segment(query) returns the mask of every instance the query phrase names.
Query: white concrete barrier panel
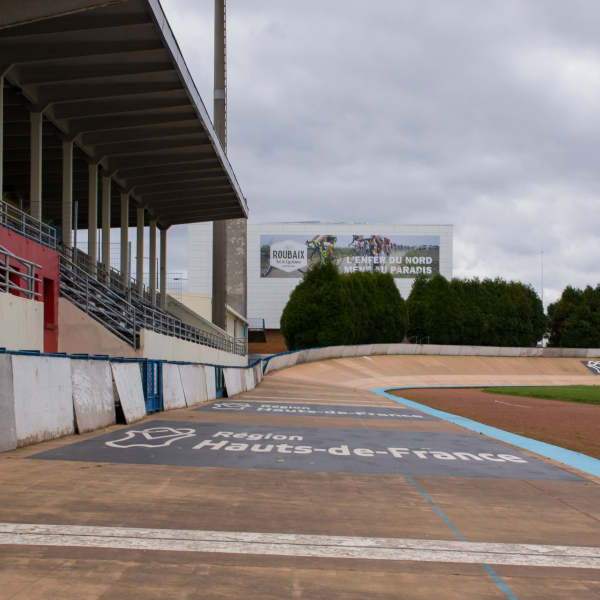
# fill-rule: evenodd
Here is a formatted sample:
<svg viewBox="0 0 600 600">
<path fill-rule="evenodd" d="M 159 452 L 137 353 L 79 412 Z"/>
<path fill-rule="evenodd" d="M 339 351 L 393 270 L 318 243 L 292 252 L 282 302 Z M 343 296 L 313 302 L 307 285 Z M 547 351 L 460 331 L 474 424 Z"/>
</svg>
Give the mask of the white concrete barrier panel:
<svg viewBox="0 0 600 600">
<path fill-rule="evenodd" d="M 20 356 L 12 355 L 15 418 L 18 446 L 20 447 L 72 434 L 74 433 L 74 416 L 70 358 L 51 358 L 39 356 Z"/>
<path fill-rule="evenodd" d="M 262 372 L 263 364 L 261 360 L 260 362 L 253 367 L 254 374 L 255 386 L 257 386 L 262 380 Z"/>
<path fill-rule="evenodd" d="M 453 345 L 444 345 L 440 347 L 440 350 L 439 354 L 442 355 L 454 356 L 458 356 L 461 346 Z"/>
<path fill-rule="evenodd" d="M 479 355 L 482 356 L 498 356 L 500 351 L 500 347 L 480 347 Z"/>
<path fill-rule="evenodd" d="M 12 450 L 17 448 L 17 438 L 15 416 L 12 366 L 11 355 L 5 354 L 0 356 L 0 452 Z"/>
<path fill-rule="evenodd" d="M 223 370 L 226 388 L 228 397 L 232 397 L 241 393 L 242 389 L 242 386 L 240 369 L 234 368 L 224 368 Z"/>
<path fill-rule="evenodd" d="M 373 345 L 361 345 L 357 347 L 356 356 L 370 356 L 373 348 Z"/>
<path fill-rule="evenodd" d="M 111 369 L 109 361 L 89 360 L 79 360 L 71 359 L 71 374 L 73 393 L 73 400 L 75 416 L 78 432 L 83 433 L 116 424 L 115 402 Z"/>
<path fill-rule="evenodd" d="M 207 392 L 206 371 L 204 366 L 200 365 L 193 365 L 194 379 L 195 385 L 197 392 L 198 402 L 203 402 L 207 401 L 208 397 Z"/>
<path fill-rule="evenodd" d="M 387 355 L 390 344 L 374 344 L 372 350 L 371 355 Z"/>
<path fill-rule="evenodd" d="M 186 404 L 189 407 L 196 405 L 199 401 L 199 390 L 196 382 L 196 378 L 193 365 L 179 365 L 180 377 L 184 395 Z"/>
<path fill-rule="evenodd" d="M 308 350 L 307 356 L 306 358 L 306 362 L 312 362 L 318 360 L 319 358 L 320 353 L 322 349 L 320 348 L 313 348 Z"/>
<path fill-rule="evenodd" d="M 243 392 L 247 391 L 246 374 L 246 369 L 238 369 L 239 373 L 240 373 L 241 391 Z"/>
<path fill-rule="evenodd" d="M 250 391 L 255 388 L 255 385 L 254 368 L 249 368 L 245 370 L 246 382 L 247 391 Z"/>
<path fill-rule="evenodd" d="M 111 363 L 111 368 L 121 407 L 127 424 L 133 423 L 146 417 L 146 410 L 140 369 L 138 363 Z"/>
<path fill-rule="evenodd" d="M 499 356 L 504 357 L 518 357 L 520 354 L 520 348 L 516 347 L 501 347 L 500 349 Z"/>
<path fill-rule="evenodd" d="M 331 351 L 329 357 L 330 359 L 337 358 L 341 358 L 343 354 L 345 347 L 346 346 L 336 346 L 331 348 Z"/>
<path fill-rule="evenodd" d="M 182 408 L 186 408 L 186 401 L 179 369 L 179 365 L 173 364 L 163 363 L 163 407 L 164 411 Z"/>
<path fill-rule="evenodd" d="M 277 369 L 277 362 L 279 358 L 280 357 L 276 356 L 271 358 L 270 358 L 267 363 L 264 373 L 265 375 Z"/>
<path fill-rule="evenodd" d="M 216 380 L 215 367 L 209 366 L 205 366 L 206 379 L 207 397 L 207 401 L 216 400 Z"/>
<path fill-rule="evenodd" d="M 405 346 L 408 346 L 408 344 L 403 344 L 399 343 L 401 344 L 389 344 L 387 352 L 388 355 L 399 355 L 404 354 Z"/>
<path fill-rule="evenodd" d="M 331 347 L 327 347 L 323 348 L 320 348 L 318 351 L 316 360 L 323 360 L 329 358 L 331 351 Z"/>
</svg>

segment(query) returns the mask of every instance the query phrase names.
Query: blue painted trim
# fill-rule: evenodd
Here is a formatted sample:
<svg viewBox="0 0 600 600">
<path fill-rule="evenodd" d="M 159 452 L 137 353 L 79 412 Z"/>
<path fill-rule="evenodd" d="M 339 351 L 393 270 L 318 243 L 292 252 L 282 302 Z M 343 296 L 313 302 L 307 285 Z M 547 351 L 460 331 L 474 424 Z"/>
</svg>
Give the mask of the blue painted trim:
<svg viewBox="0 0 600 600">
<path fill-rule="evenodd" d="M 476 387 L 523 387 L 521 386 L 411 386 L 378 388 L 369 390 L 375 394 L 389 399 L 443 420 L 448 421 L 472 431 L 483 434 L 491 438 L 522 448 L 558 462 L 578 469 L 589 474 L 600 477 L 600 460 L 572 451 L 485 425 L 469 419 L 434 409 L 410 400 L 388 394 L 385 390 L 420 389 L 432 389 Z"/>
<path fill-rule="evenodd" d="M 462 535 L 443 512 L 433 502 L 426 493 L 414 480 L 410 475 L 404 475 L 419 492 L 423 497 L 452 531 L 457 536 L 460 541 L 467 542 L 466 538 Z"/>
<path fill-rule="evenodd" d="M 426 493 L 414 480 L 410 475 L 404 475 L 419 492 L 428 503 L 457 537 L 461 542 L 467 542 L 467 540 L 453 524 L 449 519 L 437 506 L 429 497 Z M 481 563 L 486 572 L 491 576 L 494 581 L 510 600 L 518 600 L 508 586 L 494 570 L 488 565 L 484 563 Z"/>
<path fill-rule="evenodd" d="M 492 568 L 488 564 L 482 563 L 483 568 L 485 569 L 495 582 L 498 586 L 505 594 L 510 600 L 519 600 L 508 586 Z"/>
</svg>

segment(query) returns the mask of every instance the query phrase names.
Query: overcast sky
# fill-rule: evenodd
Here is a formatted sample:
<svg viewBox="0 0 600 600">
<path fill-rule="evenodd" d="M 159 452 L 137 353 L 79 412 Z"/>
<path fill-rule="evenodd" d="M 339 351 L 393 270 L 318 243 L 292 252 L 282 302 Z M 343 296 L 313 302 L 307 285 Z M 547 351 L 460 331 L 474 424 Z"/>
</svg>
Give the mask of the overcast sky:
<svg viewBox="0 0 600 600">
<path fill-rule="evenodd" d="M 545 304 L 556 299 L 567 284 L 582 287 L 599 283 L 600 155 L 600 2 L 589 0 L 505 0 L 493 3 L 457 0 L 228 0 L 228 155 L 250 207 L 250 222 L 323 220 L 334 221 L 454 225 L 454 275 L 461 277 L 502 277 L 528 282 L 541 292 L 541 250 L 544 254 Z M 212 116 L 214 0 L 162 0 L 163 7 L 205 104 Z M 186 228 L 178 227 L 172 232 L 169 270 L 187 270 Z"/>
</svg>

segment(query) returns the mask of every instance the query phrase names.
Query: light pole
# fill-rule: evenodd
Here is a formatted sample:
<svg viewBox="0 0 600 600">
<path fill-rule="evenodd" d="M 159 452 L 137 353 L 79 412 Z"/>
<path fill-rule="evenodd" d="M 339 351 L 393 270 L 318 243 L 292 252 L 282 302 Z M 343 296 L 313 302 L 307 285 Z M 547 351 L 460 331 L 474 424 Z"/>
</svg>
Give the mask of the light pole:
<svg viewBox="0 0 600 600">
<path fill-rule="evenodd" d="M 543 251 L 541 251 L 541 298 L 543 307 L 544 309 L 544 270 Z"/>
</svg>

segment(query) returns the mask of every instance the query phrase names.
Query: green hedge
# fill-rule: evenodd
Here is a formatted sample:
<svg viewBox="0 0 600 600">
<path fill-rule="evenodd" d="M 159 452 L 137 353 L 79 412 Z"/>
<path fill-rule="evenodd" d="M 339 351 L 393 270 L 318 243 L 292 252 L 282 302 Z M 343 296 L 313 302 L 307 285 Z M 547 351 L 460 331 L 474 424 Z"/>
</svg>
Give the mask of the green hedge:
<svg viewBox="0 0 600 600">
<path fill-rule="evenodd" d="M 306 348 L 369 343 L 399 343 L 405 338 L 408 324 L 408 317 L 405 304 L 390 274 L 359 272 L 342 275 L 330 261 L 315 265 L 307 271 L 299 285 L 293 290 L 282 315 L 280 329 L 289 350 L 297 350 Z"/>
<path fill-rule="evenodd" d="M 328 261 L 310 268 L 300 283 L 292 292 L 281 317 L 281 330 L 289 350 L 338 345 L 385 343 L 401 343 L 406 335 L 420 339 L 428 337 L 431 344 L 532 347 L 541 339 L 548 327 L 548 319 L 544 313 L 541 300 L 531 286 L 516 282 L 499 279 L 453 279 L 449 281 L 439 274 L 431 278 L 416 276 L 408 300 L 404 302 L 390 274 L 362 272 L 341 275 L 333 264 Z M 600 333 L 600 288 L 594 291 L 595 295 L 595 336 Z M 574 333 L 568 337 L 570 345 L 575 332 L 583 339 L 590 339 L 581 335 L 584 320 L 580 319 L 570 326 Z M 588 314 L 591 300 L 586 303 L 581 302 L 580 312 Z"/>
<path fill-rule="evenodd" d="M 501 279 L 453 279 L 449 281 L 439 274 L 430 279 L 420 276 L 415 279 L 407 304 L 410 320 L 408 335 L 420 339 L 429 336 L 429 343 L 455 345 L 501 346 L 531 347 L 536 345 L 546 331 L 548 324 L 541 301 L 531 286 Z"/>
<path fill-rule="evenodd" d="M 600 348 L 600 283 L 595 289 L 589 286 L 582 290 L 567 286 L 558 301 L 548 306 L 548 313 L 550 320 L 549 339 L 548 346 L 553 347 L 586 348 Z"/>
</svg>

